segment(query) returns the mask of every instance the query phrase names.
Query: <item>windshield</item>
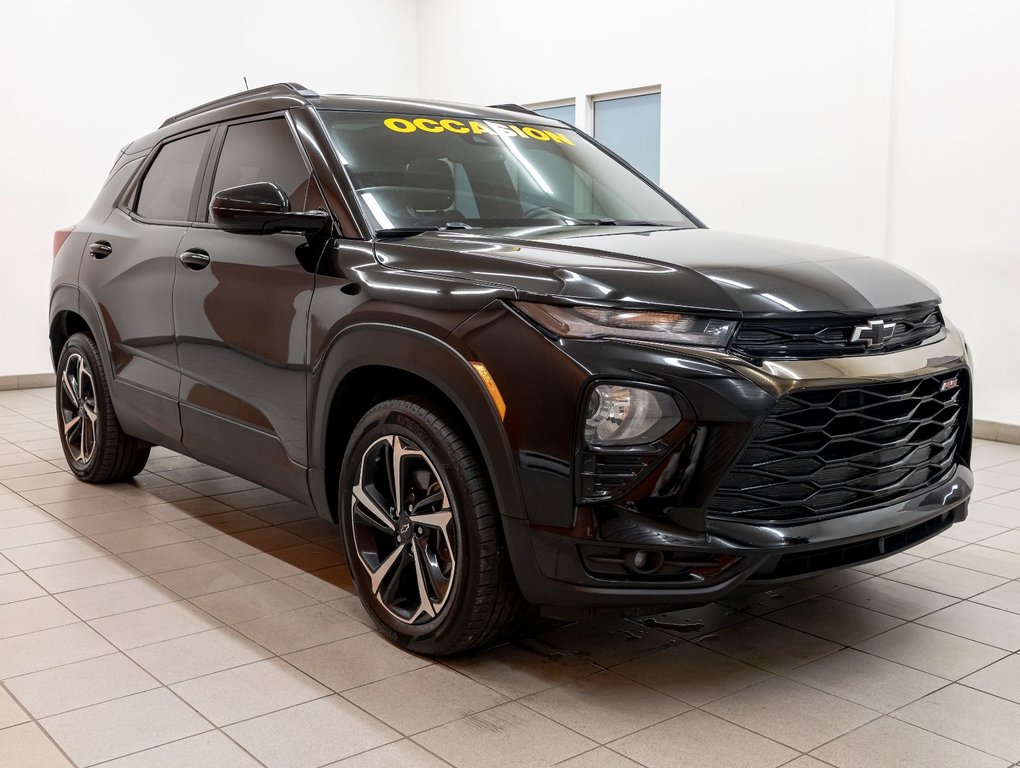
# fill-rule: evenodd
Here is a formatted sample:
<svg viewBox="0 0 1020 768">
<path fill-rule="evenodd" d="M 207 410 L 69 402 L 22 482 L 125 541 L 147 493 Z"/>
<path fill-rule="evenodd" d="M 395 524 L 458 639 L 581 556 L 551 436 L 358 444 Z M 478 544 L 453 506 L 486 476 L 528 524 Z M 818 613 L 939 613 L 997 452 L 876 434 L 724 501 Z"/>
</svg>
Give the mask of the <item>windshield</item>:
<svg viewBox="0 0 1020 768">
<path fill-rule="evenodd" d="M 569 127 L 462 118 L 435 118 L 387 113 L 325 111 L 321 113 L 332 141 L 352 181 L 366 215 L 377 232 L 440 228 L 633 223 L 693 227 L 692 222 L 654 187 Z"/>
</svg>

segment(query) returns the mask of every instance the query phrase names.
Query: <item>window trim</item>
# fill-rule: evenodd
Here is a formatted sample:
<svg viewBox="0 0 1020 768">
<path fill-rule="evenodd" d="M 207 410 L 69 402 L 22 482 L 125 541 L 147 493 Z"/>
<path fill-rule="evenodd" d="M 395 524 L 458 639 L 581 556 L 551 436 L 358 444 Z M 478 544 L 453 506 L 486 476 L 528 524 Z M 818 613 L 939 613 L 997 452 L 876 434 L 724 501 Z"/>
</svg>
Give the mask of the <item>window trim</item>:
<svg viewBox="0 0 1020 768">
<path fill-rule="evenodd" d="M 208 161 L 216 126 L 203 126 L 196 129 L 168 136 L 151 149 L 136 177 L 128 185 L 122 209 L 134 220 L 140 223 L 175 226 L 190 226 L 194 219 L 200 182 L 204 175 Z M 137 208 L 142 187 L 149 171 L 164 147 L 170 143 L 204 133 L 208 134 L 199 163 L 199 167 L 193 185 L 191 198 L 185 220 L 151 219 L 138 213 Z"/>
</svg>

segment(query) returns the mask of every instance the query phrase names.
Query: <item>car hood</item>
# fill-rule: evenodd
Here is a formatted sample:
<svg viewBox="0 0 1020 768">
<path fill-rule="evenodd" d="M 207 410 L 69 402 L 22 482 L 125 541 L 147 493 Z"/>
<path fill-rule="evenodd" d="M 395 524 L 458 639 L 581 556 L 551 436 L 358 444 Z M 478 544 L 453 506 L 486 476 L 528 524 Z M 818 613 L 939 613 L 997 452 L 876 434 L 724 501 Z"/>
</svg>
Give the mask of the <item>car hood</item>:
<svg viewBox="0 0 1020 768">
<path fill-rule="evenodd" d="M 885 261 L 835 249 L 713 230 L 615 226 L 581 227 L 573 226 L 431 232 L 398 241 L 382 241 L 376 248 L 380 263 L 395 268 L 464 279 L 513 289 L 519 298 L 674 307 L 754 316 L 806 312 L 871 313 L 878 310 L 939 301 L 938 293 L 923 280 Z"/>
</svg>

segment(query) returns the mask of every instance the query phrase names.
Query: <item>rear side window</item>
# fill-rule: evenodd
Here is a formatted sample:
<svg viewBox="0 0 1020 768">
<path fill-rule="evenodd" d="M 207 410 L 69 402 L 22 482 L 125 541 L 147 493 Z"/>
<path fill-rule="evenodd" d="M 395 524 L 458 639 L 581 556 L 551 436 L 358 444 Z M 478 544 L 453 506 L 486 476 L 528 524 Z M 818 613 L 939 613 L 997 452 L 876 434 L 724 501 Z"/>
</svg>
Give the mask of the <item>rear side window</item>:
<svg viewBox="0 0 1020 768">
<path fill-rule="evenodd" d="M 233 125 L 228 128 L 223 144 L 212 185 L 213 194 L 235 186 L 257 182 L 272 182 L 281 187 L 288 196 L 293 211 L 305 211 L 311 179 L 286 121 L 282 117 L 272 119 Z"/>
<path fill-rule="evenodd" d="M 203 132 L 163 144 L 146 173 L 139 190 L 136 212 L 143 218 L 168 221 L 187 221 L 196 179 L 206 145 L 209 133 Z"/>
</svg>

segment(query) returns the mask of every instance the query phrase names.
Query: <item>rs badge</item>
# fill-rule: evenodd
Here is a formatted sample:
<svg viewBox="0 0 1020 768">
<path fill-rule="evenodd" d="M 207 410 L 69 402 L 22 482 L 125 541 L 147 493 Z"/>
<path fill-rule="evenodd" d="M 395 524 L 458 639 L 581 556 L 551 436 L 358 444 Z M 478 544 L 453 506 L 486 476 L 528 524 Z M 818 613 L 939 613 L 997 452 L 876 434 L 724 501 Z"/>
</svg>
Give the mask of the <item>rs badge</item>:
<svg viewBox="0 0 1020 768">
<path fill-rule="evenodd" d="M 949 391 L 955 389 L 959 387 L 959 377 L 952 377 L 954 378 L 943 381 L 940 388 L 940 392 L 944 392 Z"/>
</svg>

